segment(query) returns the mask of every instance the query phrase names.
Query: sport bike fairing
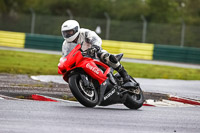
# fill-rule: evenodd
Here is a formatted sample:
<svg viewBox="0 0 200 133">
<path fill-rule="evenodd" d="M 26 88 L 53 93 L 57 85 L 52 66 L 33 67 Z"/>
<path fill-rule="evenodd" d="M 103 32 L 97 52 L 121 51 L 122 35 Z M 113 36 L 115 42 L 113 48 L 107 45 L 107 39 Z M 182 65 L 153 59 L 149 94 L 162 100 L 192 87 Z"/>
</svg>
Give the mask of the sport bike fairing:
<svg viewBox="0 0 200 133">
<path fill-rule="evenodd" d="M 98 80 L 99 84 L 101 84 L 107 79 L 107 75 L 110 71 L 110 68 L 108 66 L 101 62 L 93 59 L 89 57 L 84 57 L 81 52 L 81 45 L 79 44 L 65 57 L 63 59 L 62 57 L 58 66 L 58 73 L 61 74 L 65 75 L 66 74 L 70 71 L 75 69 L 76 68 L 81 68 L 89 75 L 93 78 L 97 80 Z M 103 73 L 99 68 L 97 65 L 99 65 L 105 68 L 105 72 Z"/>
</svg>

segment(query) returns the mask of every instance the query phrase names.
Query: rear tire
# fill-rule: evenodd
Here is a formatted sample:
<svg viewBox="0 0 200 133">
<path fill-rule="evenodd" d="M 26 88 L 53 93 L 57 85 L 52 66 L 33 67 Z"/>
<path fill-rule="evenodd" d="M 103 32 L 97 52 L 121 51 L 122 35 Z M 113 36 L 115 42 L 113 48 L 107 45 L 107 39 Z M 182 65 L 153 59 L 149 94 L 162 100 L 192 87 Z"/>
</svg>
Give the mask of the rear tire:
<svg viewBox="0 0 200 133">
<path fill-rule="evenodd" d="M 138 109 L 143 105 L 144 99 L 143 93 L 140 87 L 141 86 L 138 87 L 139 93 L 139 94 L 132 93 L 128 93 L 128 95 L 124 104 L 124 105 L 130 109 Z"/>
<path fill-rule="evenodd" d="M 93 86 L 92 91 L 90 88 L 90 90 L 86 88 L 83 86 L 83 82 L 79 74 L 75 74 L 69 77 L 69 86 L 72 93 L 79 102 L 86 107 L 95 107 L 98 103 L 98 95 L 97 91 L 94 87 L 93 83 L 91 81 L 91 83 Z"/>
</svg>

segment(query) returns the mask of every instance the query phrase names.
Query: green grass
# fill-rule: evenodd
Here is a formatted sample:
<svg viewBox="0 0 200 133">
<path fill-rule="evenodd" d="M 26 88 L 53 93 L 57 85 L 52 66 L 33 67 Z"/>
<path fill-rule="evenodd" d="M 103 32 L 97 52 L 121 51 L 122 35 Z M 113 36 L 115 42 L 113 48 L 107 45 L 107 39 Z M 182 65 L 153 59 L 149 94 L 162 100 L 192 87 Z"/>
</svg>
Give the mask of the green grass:
<svg viewBox="0 0 200 133">
<path fill-rule="evenodd" d="M 58 55 L 42 54 L 36 53 L 22 52 L 16 51 L 0 50 L 0 73 L 24 74 L 35 75 L 53 75 L 57 74 L 57 65 L 59 62 L 59 58 L 62 57 Z M 200 80 L 200 69 L 179 68 L 179 67 L 164 66 L 148 64 L 131 63 L 127 63 L 123 62 L 122 63 L 130 75 L 134 77 L 145 78 L 153 78 L 174 79 L 195 80 Z"/>
<path fill-rule="evenodd" d="M 200 69 L 181 68 L 179 67 L 166 66 L 156 65 L 148 64 L 130 63 L 124 63 L 124 62 L 122 63 L 128 72 L 134 77 L 151 78 L 156 79 L 154 78 L 169 79 L 175 79 L 192 80 L 200 80 Z"/>
<path fill-rule="evenodd" d="M 56 55 L 44 54 L 34 53 L 24 52 L 14 51 L 0 50 L 0 72 L 3 73 L 23 74 L 29 74 L 36 75 L 45 74 L 43 75 L 50 74 L 57 74 L 57 65 L 59 62 L 59 58 L 62 56 Z"/>
</svg>

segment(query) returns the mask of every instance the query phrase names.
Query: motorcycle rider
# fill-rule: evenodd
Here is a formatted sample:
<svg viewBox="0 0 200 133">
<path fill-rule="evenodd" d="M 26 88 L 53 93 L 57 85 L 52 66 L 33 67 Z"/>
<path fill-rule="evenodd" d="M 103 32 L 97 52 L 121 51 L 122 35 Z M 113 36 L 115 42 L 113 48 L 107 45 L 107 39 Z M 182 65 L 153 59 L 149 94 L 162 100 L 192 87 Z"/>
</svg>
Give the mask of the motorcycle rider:
<svg viewBox="0 0 200 133">
<path fill-rule="evenodd" d="M 95 32 L 88 29 L 80 28 L 79 23 L 75 20 L 67 20 L 62 24 L 61 29 L 62 35 L 65 40 L 64 41 L 62 47 L 62 56 L 64 57 L 70 53 L 70 52 L 76 45 L 81 44 L 82 44 L 81 50 L 83 51 L 87 50 L 89 55 L 93 56 L 93 58 L 96 54 L 94 53 L 97 53 L 98 58 L 104 63 L 111 67 L 115 70 L 122 76 L 124 83 L 128 82 L 130 80 L 130 76 L 129 76 L 124 68 L 116 58 L 115 56 L 102 49 L 101 44 L 102 44 L 102 40 L 101 39 Z"/>
</svg>

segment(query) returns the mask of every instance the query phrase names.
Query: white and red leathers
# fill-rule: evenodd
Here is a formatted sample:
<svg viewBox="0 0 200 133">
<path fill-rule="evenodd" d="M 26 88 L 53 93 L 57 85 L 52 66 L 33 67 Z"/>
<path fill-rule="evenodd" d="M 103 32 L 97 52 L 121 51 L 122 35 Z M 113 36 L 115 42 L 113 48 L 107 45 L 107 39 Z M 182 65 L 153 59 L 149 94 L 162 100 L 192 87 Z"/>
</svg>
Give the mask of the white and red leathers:
<svg viewBox="0 0 200 133">
<path fill-rule="evenodd" d="M 100 37 L 93 31 L 86 29 L 82 28 L 78 31 L 80 31 L 80 34 L 79 35 L 76 43 L 74 42 L 70 42 L 70 43 L 65 40 L 63 43 L 62 48 L 62 55 L 64 56 L 68 55 L 71 50 L 78 44 L 82 44 L 82 48 L 80 48 L 84 51 L 88 49 L 89 47 L 90 49 L 92 45 L 96 45 L 96 46 L 100 47 L 101 51 L 102 49 L 101 44 L 102 46 L 102 41 Z"/>
<path fill-rule="evenodd" d="M 125 81 L 127 81 L 130 79 L 128 74 L 127 73 L 124 69 L 124 68 L 116 58 L 114 55 L 110 54 L 105 50 L 103 50 L 101 44 L 102 44 L 102 40 L 101 39 L 95 32 L 88 29 L 80 28 L 78 22 L 74 20 L 69 20 L 65 22 L 64 22 L 61 28 L 61 30 L 63 37 L 66 40 L 63 42 L 62 49 L 62 56 L 64 57 L 70 53 L 70 52 L 76 45 L 81 44 L 82 46 L 81 50 L 82 49 L 84 51 L 93 47 L 95 47 L 98 49 L 98 53 L 97 55 L 100 60 L 109 66 L 113 68 L 118 71 Z M 72 41 L 71 42 L 71 38 L 76 38 Z"/>
</svg>

